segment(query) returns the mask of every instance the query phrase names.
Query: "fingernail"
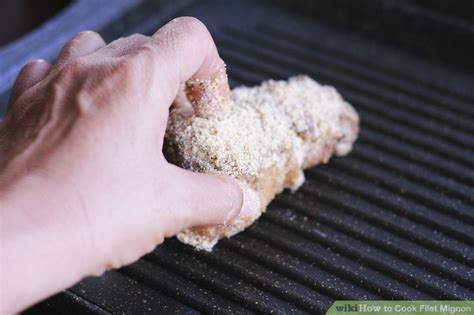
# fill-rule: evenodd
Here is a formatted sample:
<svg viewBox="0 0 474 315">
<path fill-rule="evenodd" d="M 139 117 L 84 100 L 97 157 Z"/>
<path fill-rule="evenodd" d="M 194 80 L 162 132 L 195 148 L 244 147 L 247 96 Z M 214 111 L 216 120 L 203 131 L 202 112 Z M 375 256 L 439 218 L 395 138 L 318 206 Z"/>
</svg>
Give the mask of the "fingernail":
<svg viewBox="0 0 474 315">
<path fill-rule="evenodd" d="M 261 212 L 261 205 L 260 200 L 256 192 L 252 189 L 246 184 L 240 181 L 237 181 L 238 185 L 235 185 L 236 188 L 239 189 L 242 196 L 242 203 L 238 207 L 237 211 L 233 211 L 229 215 L 224 224 L 227 224 L 228 222 L 238 218 L 239 219 L 255 219 L 260 216 Z"/>
</svg>

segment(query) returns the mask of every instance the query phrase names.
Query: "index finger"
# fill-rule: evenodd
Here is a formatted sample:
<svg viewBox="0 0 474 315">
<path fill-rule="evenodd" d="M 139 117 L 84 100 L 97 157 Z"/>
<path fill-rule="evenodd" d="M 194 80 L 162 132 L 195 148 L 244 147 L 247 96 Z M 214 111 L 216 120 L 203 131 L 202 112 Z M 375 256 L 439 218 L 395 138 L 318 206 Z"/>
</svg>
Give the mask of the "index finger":
<svg viewBox="0 0 474 315">
<path fill-rule="evenodd" d="M 173 20 L 158 30 L 152 37 L 152 43 L 156 48 L 162 61 L 160 65 L 169 80 L 171 79 L 166 97 L 167 104 L 171 104 L 178 93 L 181 83 L 186 81 L 186 95 L 192 104 L 197 115 L 209 117 L 222 113 L 228 107 L 229 87 L 224 62 L 220 57 L 211 35 L 205 25 L 196 18 L 188 17 L 181 17 Z"/>
</svg>

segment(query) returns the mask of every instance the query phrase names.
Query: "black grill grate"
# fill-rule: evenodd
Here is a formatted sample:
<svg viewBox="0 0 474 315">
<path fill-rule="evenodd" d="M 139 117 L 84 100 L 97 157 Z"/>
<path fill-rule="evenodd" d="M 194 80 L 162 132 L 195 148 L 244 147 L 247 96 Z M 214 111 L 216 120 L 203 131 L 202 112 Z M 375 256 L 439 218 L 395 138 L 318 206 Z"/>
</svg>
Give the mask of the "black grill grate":
<svg viewBox="0 0 474 315">
<path fill-rule="evenodd" d="M 361 115 L 361 135 L 353 151 L 348 157 L 332 160 L 329 164 L 306 171 L 307 181 L 297 193 L 280 195 L 262 218 L 245 232 L 229 240 L 223 240 L 212 253 L 198 252 L 172 239 L 136 263 L 98 278 L 91 278 L 37 306 L 32 312 L 44 310 L 61 312 L 92 313 L 167 313 L 324 313 L 335 299 L 474 299 L 474 80 L 457 70 L 435 64 L 340 29 L 334 29 L 313 19 L 286 12 L 265 2 L 251 1 L 218 2 L 200 1 L 177 13 L 200 17 L 209 27 L 227 64 L 232 85 L 253 85 L 269 78 L 284 78 L 299 73 L 306 73 L 322 83 L 334 85 Z M 109 39 L 132 32 L 150 33 L 165 21 L 153 18 L 153 0 L 144 4 L 101 32 Z"/>
</svg>

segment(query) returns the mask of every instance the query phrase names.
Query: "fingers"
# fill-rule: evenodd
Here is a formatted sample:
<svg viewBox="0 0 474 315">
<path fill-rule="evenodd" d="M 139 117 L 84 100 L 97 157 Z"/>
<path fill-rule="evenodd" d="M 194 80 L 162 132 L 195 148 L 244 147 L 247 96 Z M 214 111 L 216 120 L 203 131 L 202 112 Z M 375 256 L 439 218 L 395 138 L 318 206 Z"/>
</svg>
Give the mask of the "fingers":
<svg viewBox="0 0 474 315">
<path fill-rule="evenodd" d="M 171 104 L 177 93 L 180 83 L 188 80 L 186 93 L 198 114 L 202 116 L 211 116 L 215 113 L 224 111 L 227 104 L 229 89 L 224 63 L 219 56 L 213 40 L 208 30 L 199 20 L 189 17 L 181 17 L 173 20 L 157 31 L 152 37 L 152 41 L 160 58 L 163 77 L 171 81 L 168 87 L 166 103 Z"/>
<path fill-rule="evenodd" d="M 202 79 L 209 77 L 222 67 L 223 63 L 218 54 L 216 47 L 210 34 L 204 24 L 195 18 L 189 17 L 181 17 L 172 20 L 157 31 L 152 37 L 152 41 L 156 46 L 162 58 L 168 66 L 167 69 L 172 70 L 169 74 L 174 74 L 178 76 L 178 81 L 183 82 L 193 76 Z"/>
<path fill-rule="evenodd" d="M 212 175 L 196 173 L 184 170 L 173 165 L 169 164 L 167 172 L 167 176 L 172 179 L 169 183 L 166 204 L 174 211 L 168 215 L 172 216 L 169 218 L 172 229 L 166 234 L 173 235 L 186 228 L 193 226 L 222 224 L 229 221 L 239 214 L 242 207 L 244 198 L 242 190 L 236 180 L 222 175 Z"/>
<path fill-rule="evenodd" d="M 91 31 L 85 31 L 77 34 L 70 39 L 65 45 L 61 51 L 58 57 L 55 65 L 60 67 L 70 60 L 85 56 L 90 54 L 94 52 L 100 48 L 105 46 L 106 44 L 102 37 L 98 33 Z"/>
<path fill-rule="evenodd" d="M 59 66 L 60 67 L 69 60 L 87 55 L 106 45 L 100 34 L 90 31 L 85 31 L 77 34 L 66 43 L 56 61 L 55 68 Z M 12 91 L 12 95 L 10 99 L 10 104 L 12 104 L 28 89 L 46 77 L 53 66 L 49 63 L 43 60 L 36 60 L 23 67 L 15 83 Z"/>
<path fill-rule="evenodd" d="M 44 60 L 39 59 L 31 62 L 25 65 L 20 72 L 14 84 L 12 91 L 8 108 L 7 113 L 11 111 L 16 100 L 27 90 L 35 85 L 46 77 L 52 67 L 50 63 Z"/>
</svg>

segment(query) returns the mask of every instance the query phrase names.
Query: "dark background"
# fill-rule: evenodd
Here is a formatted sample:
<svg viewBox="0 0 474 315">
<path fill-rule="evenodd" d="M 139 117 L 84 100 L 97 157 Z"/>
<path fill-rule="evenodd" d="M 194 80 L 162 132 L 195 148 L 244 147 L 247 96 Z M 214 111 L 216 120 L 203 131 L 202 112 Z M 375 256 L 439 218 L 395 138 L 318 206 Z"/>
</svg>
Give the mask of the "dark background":
<svg viewBox="0 0 474 315">
<path fill-rule="evenodd" d="M 395 0 L 391 1 L 361 0 L 356 1 L 346 0 L 275 0 L 274 2 L 337 26 L 378 39 L 396 47 L 422 54 L 427 58 L 440 61 L 446 64 L 452 65 L 464 71 L 473 72 L 474 68 L 474 62 L 471 58 L 474 54 L 474 31 L 472 24 L 474 17 L 474 1 L 466 0 Z M 33 29 L 52 16 L 73 1 L 64 0 L 37 1 L 33 0 L 1 0 L 0 5 L 0 47 Z M 406 14 L 406 21 L 400 21 L 396 11 Z M 406 31 L 401 37 L 398 29 L 402 23 Z M 438 24 L 427 24 L 425 20 L 437 20 Z M 398 36 L 389 36 L 394 27 Z M 378 6 L 392 10 L 373 10 Z M 422 18 L 417 14 L 423 11 Z M 420 41 L 420 33 L 424 36 Z"/>
<path fill-rule="evenodd" d="M 31 0 L 0 0 L 0 46 L 4 45 L 13 40 L 26 33 L 46 20 L 51 17 L 72 1 L 58 0 L 39 1 Z"/>
</svg>

